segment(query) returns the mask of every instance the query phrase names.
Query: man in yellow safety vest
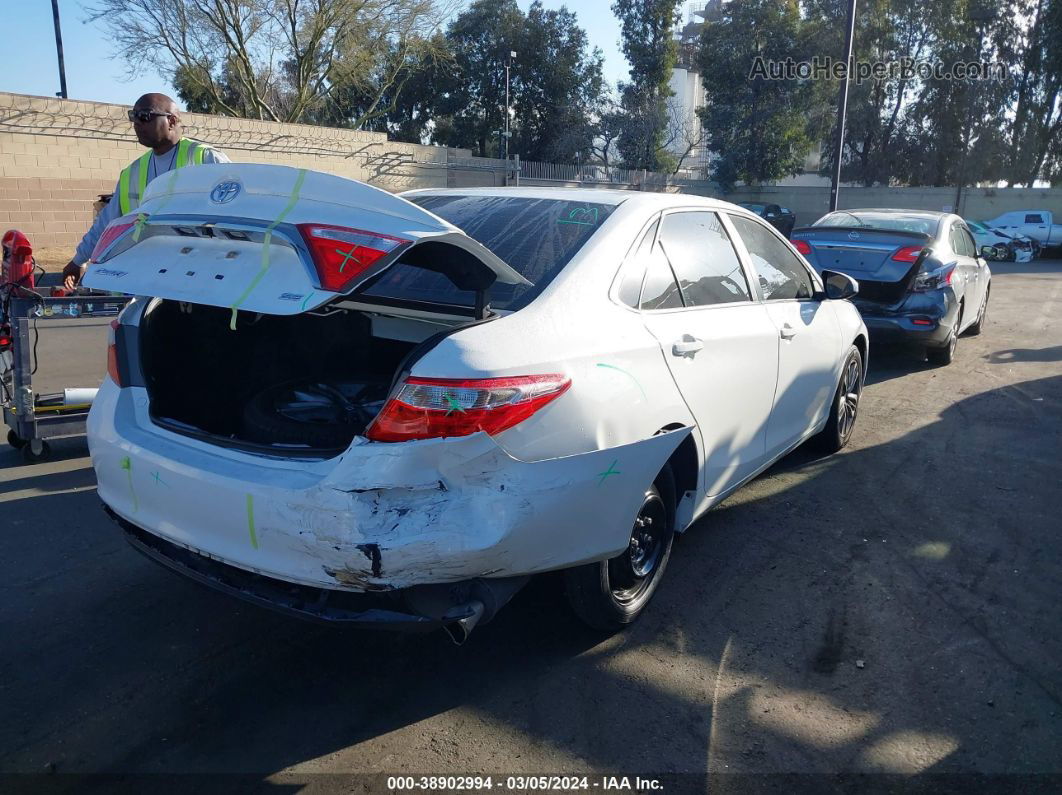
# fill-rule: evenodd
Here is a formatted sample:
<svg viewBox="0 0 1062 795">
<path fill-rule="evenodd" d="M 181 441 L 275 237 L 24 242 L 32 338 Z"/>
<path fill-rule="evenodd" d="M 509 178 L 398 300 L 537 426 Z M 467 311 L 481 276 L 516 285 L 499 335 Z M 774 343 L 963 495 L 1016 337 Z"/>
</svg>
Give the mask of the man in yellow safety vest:
<svg viewBox="0 0 1062 795">
<path fill-rule="evenodd" d="M 128 114 L 139 142 L 150 149 L 122 171 L 110 202 L 103 208 L 77 247 L 75 255 L 63 269 L 64 285 L 71 290 L 80 279 L 93 250 L 103 231 L 112 220 L 130 212 L 138 206 L 147 184 L 157 176 L 186 165 L 230 162 L 227 156 L 206 144 L 183 137 L 179 111 L 173 99 L 161 93 L 149 93 L 139 98 Z"/>
</svg>

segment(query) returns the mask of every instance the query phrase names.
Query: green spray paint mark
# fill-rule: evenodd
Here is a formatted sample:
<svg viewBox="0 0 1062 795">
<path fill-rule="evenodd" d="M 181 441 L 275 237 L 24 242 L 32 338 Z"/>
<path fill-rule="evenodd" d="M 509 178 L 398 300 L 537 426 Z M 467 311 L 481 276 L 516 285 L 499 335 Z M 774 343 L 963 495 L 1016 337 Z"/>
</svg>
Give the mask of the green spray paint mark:
<svg viewBox="0 0 1062 795">
<path fill-rule="evenodd" d="M 451 394 L 446 393 L 445 398 L 450 408 L 446 416 L 448 416 L 455 411 L 462 413 L 466 411 Z"/>
<path fill-rule="evenodd" d="M 138 242 L 142 232 L 143 227 L 148 219 L 148 216 L 142 213 L 138 213 L 136 222 L 132 238 L 134 242 Z"/>
<path fill-rule="evenodd" d="M 340 266 L 339 271 L 341 273 L 343 272 L 349 260 L 353 259 L 355 263 L 362 264 L 361 262 L 354 253 L 357 247 L 355 245 L 349 252 L 345 252 L 339 249 L 334 249 L 335 253 L 339 254 L 344 257 L 344 259 Z"/>
<path fill-rule="evenodd" d="M 307 295 L 303 302 L 300 309 L 305 310 L 307 305 L 311 298 L 315 293 L 315 291 L 311 291 L 311 293 Z"/>
<path fill-rule="evenodd" d="M 243 303 L 268 271 L 270 264 L 270 249 L 272 232 L 284 219 L 294 207 L 298 200 L 302 185 L 307 173 L 307 169 L 300 169 L 287 205 L 265 231 L 262 243 L 262 259 L 260 269 L 251 282 L 240 296 L 231 306 L 230 330 L 235 331 L 238 307 Z"/>
<path fill-rule="evenodd" d="M 161 479 L 160 474 L 158 471 L 151 473 L 151 475 L 155 482 L 159 485 L 168 486 L 166 482 Z"/>
<path fill-rule="evenodd" d="M 643 401 L 648 402 L 646 394 L 640 383 L 634 375 L 627 371 L 619 367 L 612 365 L 602 363 L 598 363 L 597 367 L 609 369 L 622 373 L 631 379 L 637 387 L 642 395 Z"/>
<path fill-rule="evenodd" d="M 598 221 L 598 208 L 582 207 L 570 211 L 567 218 L 558 219 L 557 223 L 562 224 L 568 224 L 594 226 Z"/>
<path fill-rule="evenodd" d="M 255 550 L 259 548 L 256 532 L 254 518 L 253 495 L 247 493 L 246 500 L 247 520 L 251 544 Z"/>
<path fill-rule="evenodd" d="M 609 466 L 608 470 L 602 473 L 598 473 L 597 477 L 600 477 L 599 486 L 603 485 L 606 478 L 611 475 L 622 474 L 620 471 L 614 470 L 614 466 L 618 461 L 618 459 L 614 459 L 612 463 Z"/>
<path fill-rule="evenodd" d="M 133 511 L 134 513 L 138 511 L 138 500 L 132 480 L 132 473 L 131 460 L 128 456 L 121 458 L 120 467 L 127 472 L 127 478 L 130 491 L 133 502 Z"/>
</svg>

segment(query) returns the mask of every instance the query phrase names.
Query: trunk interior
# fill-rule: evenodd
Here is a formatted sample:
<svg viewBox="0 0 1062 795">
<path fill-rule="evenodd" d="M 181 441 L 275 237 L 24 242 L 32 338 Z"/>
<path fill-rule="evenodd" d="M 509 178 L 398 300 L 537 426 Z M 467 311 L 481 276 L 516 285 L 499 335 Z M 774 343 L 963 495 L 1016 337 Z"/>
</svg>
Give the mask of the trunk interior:
<svg viewBox="0 0 1062 795">
<path fill-rule="evenodd" d="M 229 329 L 231 313 L 228 309 L 164 300 L 155 303 L 141 320 L 140 361 L 153 421 L 170 429 L 237 446 L 268 448 L 285 453 L 345 449 L 354 437 L 363 432 L 382 407 L 396 373 L 420 342 L 453 326 L 338 309 L 326 314 L 283 316 L 239 312 L 236 331 Z"/>
</svg>

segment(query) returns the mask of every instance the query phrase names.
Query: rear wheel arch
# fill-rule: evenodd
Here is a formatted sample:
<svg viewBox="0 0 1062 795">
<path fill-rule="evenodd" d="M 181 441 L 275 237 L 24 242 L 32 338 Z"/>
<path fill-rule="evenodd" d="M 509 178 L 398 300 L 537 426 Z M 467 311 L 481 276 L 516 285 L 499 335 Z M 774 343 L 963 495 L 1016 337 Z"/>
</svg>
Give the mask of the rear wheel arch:
<svg viewBox="0 0 1062 795">
<path fill-rule="evenodd" d="M 674 482 L 676 503 L 681 501 L 685 493 L 689 491 L 696 491 L 700 478 L 700 452 L 693 434 L 689 434 L 679 445 L 669 458 L 665 466 L 670 467 Z M 682 423 L 670 423 L 659 430 L 657 434 L 681 429 L 688 426 Z"/>
</svg>

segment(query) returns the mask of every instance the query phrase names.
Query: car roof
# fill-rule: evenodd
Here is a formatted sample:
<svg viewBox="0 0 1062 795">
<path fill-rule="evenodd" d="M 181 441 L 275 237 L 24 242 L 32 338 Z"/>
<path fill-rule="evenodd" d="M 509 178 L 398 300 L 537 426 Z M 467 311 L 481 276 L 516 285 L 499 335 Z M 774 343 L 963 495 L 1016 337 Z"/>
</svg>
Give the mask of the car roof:
<svg viewBox="0 0 1062 795">
<path fill-rule="evenodd" d="M 453 188 L 429 188 L 406 191 L 398 194 L 404 198 L 424 196 L 461 196 L 508 197 L 552 199 L 612 205 L 617 206 L 622 204 L 626 207 L 662 208 L 694 204 L 715 209 L 735 209 L 738 205 L 717 199 L 692 194 L 678 193 L 645 192 L 628 190 L 564 187 L 536 187 L 511 186 L 505 187 Z"/>
</svg>

